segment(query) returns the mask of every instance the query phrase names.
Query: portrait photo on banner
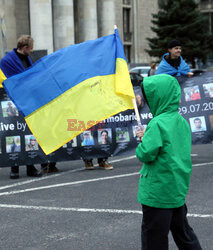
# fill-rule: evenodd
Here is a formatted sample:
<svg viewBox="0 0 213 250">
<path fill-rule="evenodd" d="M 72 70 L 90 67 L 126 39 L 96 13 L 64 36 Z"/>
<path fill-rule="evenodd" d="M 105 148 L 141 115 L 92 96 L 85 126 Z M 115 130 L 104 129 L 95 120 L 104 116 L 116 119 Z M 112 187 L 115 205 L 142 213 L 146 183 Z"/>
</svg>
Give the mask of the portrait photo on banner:
<svg viewBox="0 0 213 250">
<path fill-rule="evenodd" d="M 99 129 L 97 130 L 98 134 L 98 143 L 101 144 L 111 144 L 112 142 L 112 129 L 110 128 L 107 128 L 103 129 Z"/>
<path fill-rule="evenodd" d="M 7 137 L 6 138 L 6 152 L 8 153 L 21 152 L 21 147 L 20 136 L 9 136 Z"/>
<path fill-rule="evenodd" d="M 140 141 L 140 139 L 136 134 L 136 132 L 141 130 L 141 128 L 137 125 L 133 126 L 132 125 L 133 137 L 138 141 Z M 143 130 L 145 130 L 147 126 L 148 125 L 143 124 L 142 127 Z"/>
<path fill-rule="evenodd" d="M 25 151 L 32 151 L 39 150 L 38 143 L 36 139 L 33 135 L 25 135 Z"/>
<path fill-rule="evenodd" d="M 201 116 L 197 117 L 189 118 L 191 129 L 192 132 L 200 132 L 205 131 L 207 130 L 206 125 L 205 117 L 204 116 Z"/>
<path fill-rule="evenodd" d="M 19 115 L 18 111 L 16 107 L 12 101 L 2 101 L 1 103 L 2 113 L 3 117 L 12 117 L 19 116 Z"/>
<path fill-rule="evenodd" d="M 139 86 L 133 88 L 134 90 L 136 101 L 137 107 L 140 113 L 140 111 L 141 111 L 145 104 L 145 102 L 142 94 L 141 87 L 137 87 Z"/>
<path fill-rule="evenodd" d="M 209 83 L 207 84 L 203 84 L 203 86 L 205 97 L 213 98 L 213 83 Z"/>
<path fill-rule="evenodd" d="M 211 130 L 213 130 L 213 115 L 210 115 L 209 118 Z"/>
<path fill-rule="evenodd" d="M 199 86 L 197 85 L 194 86 L 185 88 L 184 89 L 185 101 L 193 101 L 201 99 L 200 94 Z"/>
<path fill-rule="evenodd" d="M 128 127 L 119 127 L 121 128 L 116 128 L 116 143 L 118 143 L 129 142 L 130 140 L 130 138 L 129 134 Z"/>
<path fill-rule="evenodd" d="M 74 138 L 70 141 L 62 146 L 62 148 L 66 148 L 77 147 L 77 137 Z"/>
<path fill-rule="evenodd" d="M 81 135 L 80 135 L 82 143 L 81 141 L 81 144 L 83 146 L 91 146 L 95 144 L 93 136 L 91 131 L 89 130 L 84 131 Z"/>
</svg>

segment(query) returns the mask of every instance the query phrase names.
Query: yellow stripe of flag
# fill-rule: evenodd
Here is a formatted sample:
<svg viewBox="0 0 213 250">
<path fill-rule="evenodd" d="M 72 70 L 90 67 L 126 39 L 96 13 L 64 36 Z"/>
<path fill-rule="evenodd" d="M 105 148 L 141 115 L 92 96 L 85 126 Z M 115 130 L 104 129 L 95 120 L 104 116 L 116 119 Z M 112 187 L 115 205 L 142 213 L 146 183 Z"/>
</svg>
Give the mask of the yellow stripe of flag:
<svg viewBox="0 0 213 250">
<path fill-rule="evenodd" d="M 31 130 L 36 137 L 40 145 L 46 154 L 49 154 L 75 137 L 94 124 L 99 122 L 122 111 L 133 108 L 132 98 L 134 98 L 134 92 L 128 78 L 129 75 L 125 60 L 119 58 L 116 62 L 116 74 L 101 76 L 97 76 L 84 81 L 70 89 L 60 96 L 41 108 L 37 110 L 25 118 L 26 121 Z M 72 131 L 69 130 L 70 120 L 77 120 L 72 125 Z M 86 127 L 83 129 L 82 124 Z"/>
<path fill-rule="evenodd" d="M 5 82 L 3 81 L 7 79 L 2 70 L 0 68 L 0 88 L 3 88 L 2 83 Z"/>
</svg>

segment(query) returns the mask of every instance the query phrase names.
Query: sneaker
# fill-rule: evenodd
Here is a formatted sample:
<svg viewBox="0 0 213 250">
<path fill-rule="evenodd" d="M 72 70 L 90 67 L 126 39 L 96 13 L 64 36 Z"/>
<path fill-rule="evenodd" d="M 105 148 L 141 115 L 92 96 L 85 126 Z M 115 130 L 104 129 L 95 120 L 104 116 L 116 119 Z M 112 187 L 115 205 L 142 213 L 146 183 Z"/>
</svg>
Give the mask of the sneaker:
<svg viewBox="0 0 213 250">
<path fill-rule="evenodd" d="M 103 161 L 99 162 L 99 168 L 106 170 L 110 170 L 113 169 L 113 166 L 106 161 Z"/>
<path fill-rule="evenodd" d="M 91 161 L 85 161 L 85 169 L 88 170 L 93 170 L 94 168 L 93 162 Z"/>
</svg>

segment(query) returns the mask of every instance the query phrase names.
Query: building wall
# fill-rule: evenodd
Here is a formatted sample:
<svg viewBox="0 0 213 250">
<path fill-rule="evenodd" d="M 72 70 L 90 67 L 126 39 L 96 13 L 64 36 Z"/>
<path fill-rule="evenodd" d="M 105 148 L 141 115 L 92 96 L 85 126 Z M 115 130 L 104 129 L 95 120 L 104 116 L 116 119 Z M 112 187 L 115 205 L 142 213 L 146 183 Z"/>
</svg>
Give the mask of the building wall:
<svg viewBox="0 0 213 250">
<path fill-rule="evenodd" d="M 104 0 L 0 0 L 0 17 L 4 16 L 7 29 L 7 34 L 5 43 L 7 52 L 15 47 L 17 39 L 21 34 L 31 34 L 35 42 L 34 46 L 36 50 L 48 50 L 48 53 L 59 49 L 73 43 L 78 43 L 90 39 L 94 39 L 98 37 L 114 33 L 114 24 L 118 27 L 120 36 L 124 44 L 125 50 L 128 54 L 129 63 L 150 63 L 152 59 L 149 56 L 145 51 L 148 46 L 146 37 L 154 36 L 150 28 L 152 14 L 157 11 L 157 4 L 158 0 Z M 0 48 L 2 47 L 0 38 Z"/>
<path fill-rule="evenodd" d="M 141 62 L 149 64 L 152 60 L 152 58 L 144 51 L 149 48 L 148 43 L 146 39 L 146 38 L 155 36 L 150 27 L 152 26 L 151 19 L 152 21 L 152 13 L 157 13 L 158 9 L 158 2 L 155 0 L 148 0 L 150 1 L 142 0 L 138 0 L 137 3 L 138 14 L 137 23 L 137 32 L 138 34 L 136 39 L 138 39 L 138 48 L 137 53 L 139 54 L 138 59 Z"/>
<path fill-rule="evenodd" d="M 6 35 L 4 43 L 5 44 L 4 48 L 6 52 L 7 51 L 16 46 L 17 29 L 16 25 L 15 6 L 15 1 L 13 0 L 0 0 L 0 7 L 1 5 L 0 12 L 0 18 L 4 18 L 5 23 L 6 27 Z M 0 48 L 2 49 L 2 34 L 1 37 L 1 44 Z"/>
<path fill-rule="evenodd" d="M 15 5 L 15 9 L 16 27 L 16 38 L 23 34 L 30 34 L 30 22 L 29 5 L 29 1 L 27 0 L 18 0 L 14 1 Z"/>
</svg>

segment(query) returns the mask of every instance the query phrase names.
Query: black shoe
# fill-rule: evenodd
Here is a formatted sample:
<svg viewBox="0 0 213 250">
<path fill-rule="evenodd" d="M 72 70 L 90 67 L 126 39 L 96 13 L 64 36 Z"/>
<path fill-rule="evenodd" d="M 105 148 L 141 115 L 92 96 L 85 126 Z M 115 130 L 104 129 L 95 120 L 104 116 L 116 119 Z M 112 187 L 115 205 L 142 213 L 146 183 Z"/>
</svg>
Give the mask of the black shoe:
<svg viewBox="0 0 213 250">
<path fill-rule="evenodd" d="M 47 171 L 49 171 L 48 167 L 41 167 L 41 173 L 43 174 L 50 173 Z"/>
<path fill-rule="evenodd" d="M 40 170 L 42 174 L 44 174 L 48 173 L 48 163 L 42 163 L 41 165 L 41 169 Z"/>
<path fill-rule="evenodd" d="M 38 171 L 35 171 L 31 172 L 27 172 L 27 176 L 32 177 L 41 177 L 42 175 L 42 173 Z"/>
<path fill-rule="evenodd" d="M 53 166 L 49 166 L 48 170 L 48 174 L 49 173 L 59 172 L 59 169 L 57 167 Z"/>
<path fill-rule="evenodd" d="M 19 173 L 10 172 L 10 179 L 18 179 L 19 177 Z"/>
</svg>

